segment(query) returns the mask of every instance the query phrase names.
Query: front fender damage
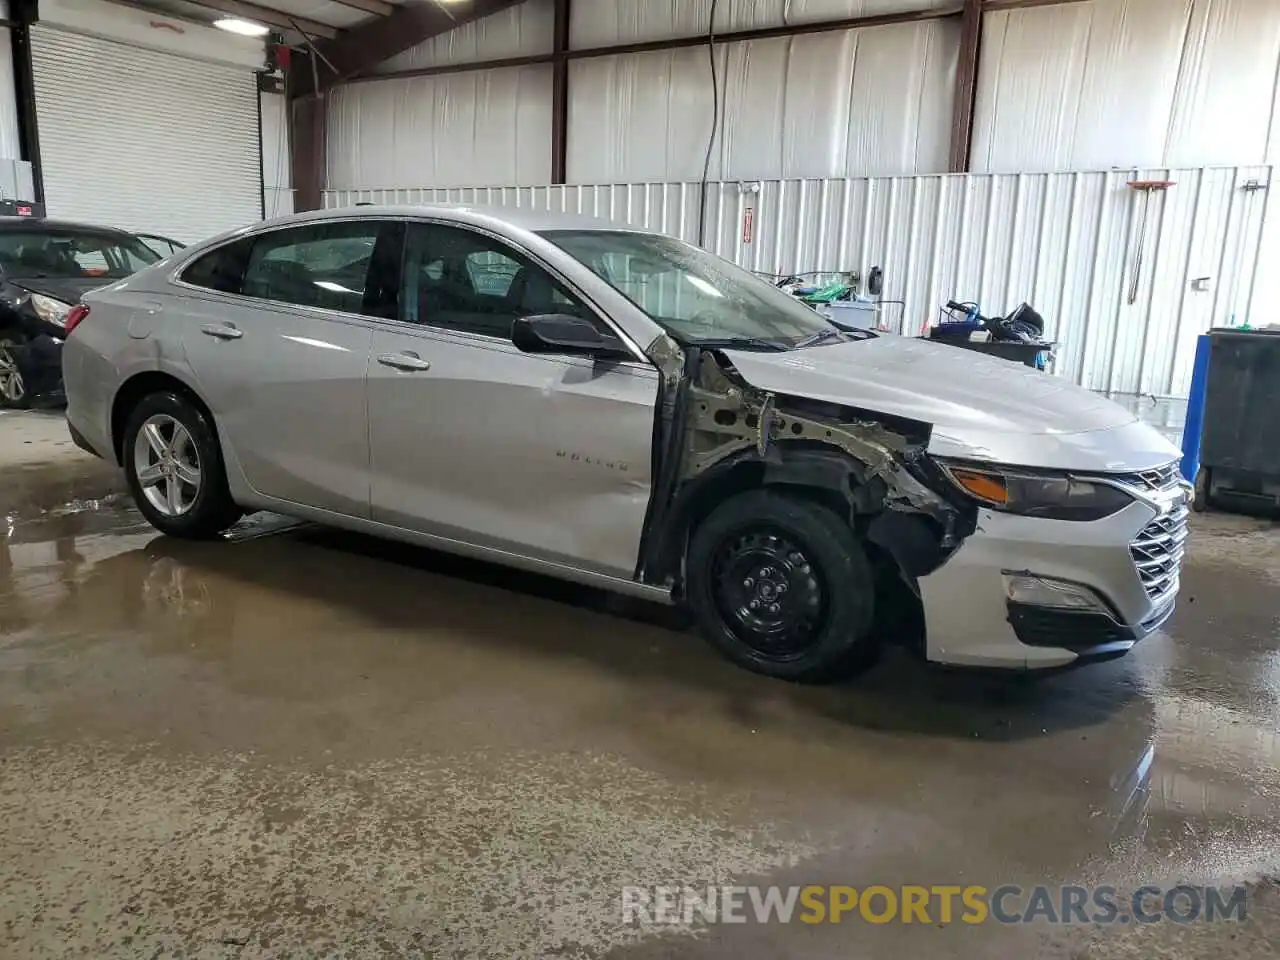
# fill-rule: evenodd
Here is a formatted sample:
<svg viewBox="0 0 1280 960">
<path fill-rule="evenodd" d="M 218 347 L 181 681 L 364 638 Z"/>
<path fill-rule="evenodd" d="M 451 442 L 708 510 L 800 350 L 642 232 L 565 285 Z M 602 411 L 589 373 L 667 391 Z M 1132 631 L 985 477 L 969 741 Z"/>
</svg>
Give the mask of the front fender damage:
<svg viewBox="0 0 1280 960">
<path fill-rule="evenodd" d="M 913 591 L 916 579 L 939 567 L 973 529 L 975 512 L 957 496 L 925 455 L 931 427 L 925 424 L 759 390 L 745 383 L 722 352 L 689 348 L 663 407 L 669 428 L 661 432 L 659 482 L 655 490 L 658 506 L 650 520 L 662 530 L 643 551 L 641 575 L 651 582 L 680 583 L 680 564 L 689 531 L 701 515 L 744 486 L 793 486 L 819 493 L 831 506 L 840 505 L 850 525 L 891 559 Z"/>
</svg>

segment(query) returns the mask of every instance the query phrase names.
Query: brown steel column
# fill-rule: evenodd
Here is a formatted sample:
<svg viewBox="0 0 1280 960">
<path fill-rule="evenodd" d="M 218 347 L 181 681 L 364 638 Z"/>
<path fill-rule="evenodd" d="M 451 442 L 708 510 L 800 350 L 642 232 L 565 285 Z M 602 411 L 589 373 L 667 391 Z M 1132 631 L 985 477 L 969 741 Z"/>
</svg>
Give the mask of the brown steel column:
<svg viewBox="0 0 1280 960">
<path fill-rule="evenodd" d="M 289 131 L 292 182 L 295 211 L 316 210 L 323 208 L 323 192 L 325 177 L 327 115 L 325 94 L 292 98 L 288 101 Z"/>
<path fill-rule="evenodd" d="M 553 69 L 551 150 L 551 183 L 564 184 L 567 176 L 569 63 L 566 55 L 569 49 L 570 25 L 570 0 L 555 0 L 553 35 Z"/>
<path fill-rule="evenodd" d="M 16 199 L 45 203 L 43 176 L 30 41 L 30 25 L 38 20 L 37 0 L 12 0 L 8 8 L 12 19 L 10 32 L 20 156 L 31 165 L 33 196 Z"/>
<path fill-rule="evenodd" d="M 949 170 L 956 173 L 969 172 L 976 97 L 983 10 L 982 0 L 965 0 L 961 18 L 961 32 L 959 56 L 956 74 L 950 142 Z"/>
</svg>

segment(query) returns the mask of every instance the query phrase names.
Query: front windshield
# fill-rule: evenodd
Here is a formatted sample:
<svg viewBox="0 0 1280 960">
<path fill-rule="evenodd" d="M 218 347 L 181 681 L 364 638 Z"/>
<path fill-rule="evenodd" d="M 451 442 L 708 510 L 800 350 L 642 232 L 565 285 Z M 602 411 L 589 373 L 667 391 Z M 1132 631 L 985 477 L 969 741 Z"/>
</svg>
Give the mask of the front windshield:
<svg viewBox="0 0 1280 960">
<path fill-rule="evenodd" d="M 111 234 L 86 231 L 52 229 L 42 230 L 28 228 L 0 233 L 0 266 L 6 275 L 18 278 L 114 279 L 123 278 L 161 259 L 158 254 L 134 238 Z"/>
<path fill-rule="evenodd" d="M 746 346 L 785 348 L 839 334 L 824 317 L 773 285 L 723 259 L 677 239 L 650 233 L 605 230 L 557 231 L 541 233 L 618 290 L 680 342 L 741 341 Z"/>
</svg>

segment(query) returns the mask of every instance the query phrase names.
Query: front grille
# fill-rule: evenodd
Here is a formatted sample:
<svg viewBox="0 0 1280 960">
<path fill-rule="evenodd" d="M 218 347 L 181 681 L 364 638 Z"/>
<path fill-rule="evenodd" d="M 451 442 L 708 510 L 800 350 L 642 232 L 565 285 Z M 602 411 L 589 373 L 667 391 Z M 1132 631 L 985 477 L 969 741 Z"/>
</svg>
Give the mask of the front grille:
<svg viewBox="0 0 1280 960">
<path fill-rule="evenodd" d="M 1160 491 L 1167 490 L 1177 485 L 1180 477 L 1179 470 L 1179 461 L 1174 461 L 1164 466 L 1136 473 L 1122 475 L 1115 478 L 1121 482 L 1149 491 Z"/>
<path fill-rule="evenodd" d="M 1179 572 L 1188 534 L 1187 523 L 1190 511 L 1187 506 L 1183 505 L 1168 513 L 1157 517 L 1144 527 L 1129 547 L 1133 561 L 1148 596 L 1156 602 L 1177 591 Z"/>
</svg>

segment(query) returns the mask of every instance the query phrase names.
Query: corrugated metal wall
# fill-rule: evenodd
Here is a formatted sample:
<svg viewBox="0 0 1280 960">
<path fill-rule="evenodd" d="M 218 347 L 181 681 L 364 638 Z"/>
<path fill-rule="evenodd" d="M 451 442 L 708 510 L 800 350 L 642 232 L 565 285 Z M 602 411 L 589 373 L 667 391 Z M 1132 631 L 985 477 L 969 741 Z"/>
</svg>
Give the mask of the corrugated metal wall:
<svg viewBox="0 0 1280 960">
<path fill-rule="evenodd" d="M 933 21 L 720 45 L 715 50 L 722 116 L 711 157 L 711 179 L 897 175 L 946 169 L 953 79 L 958 53 L 959 31 L 955 21 Z M 568 180 L 580 182 L 701 179 L 712 124 L 714 100 L 706 48 L 683 49 L 574 61 L 570 70 L 570 121 Z"/>
<path fill-rule="evenodd" d="M 1081 0 L 1071 3 L 985 14 L 972 168 L 980 173 L 1280 162 L 1280 0 Z M 712 154 L 711 179 L 914 175 L 945 171 L 958 37 L 954 19 L 717 46 L 723 117 Z M 421 184 L 541 183 L 549 179 L 551 70 L 533 67 L 407 80 L 376 80 L 339 88 L 330 115 L 329 185 L 336 188 Z M 685 49 L 574 61 L 571 68 L 568 179 L 578 183 L 700 179 L 712 123 L 711 69 L 705 48 Z M 552 44 L 552 0 L 530 0 L 437 37 L 382 65 L 383 72 L 549 52 Z M 599 0 L 574 6 L 570 42 L 576 48 L 703 34 L 707 28 L 711 0 Z M 722 0 L 717 9 L 716 31 L 953 6 L 953 0 Z"/>
<path fill-rule="evenodd" d="M 988 13 L 984 19 L 972 169 L 1001 172 L 1144 166 L 1190 167 L 1215 164 L 1268 163 L 1280 162 L 1280 0 L 1084 0 L 1076 3 Z"/>
<path fill-rule="evenodd" d="M 711 179 L 898 175 L 945 170 L 959 27 L 954 19 L 719 45 L 716 58 L 722 110 L 710 170 Z M 328 184 L 332 189 L 391 184 L 543 183 L 550 179 L 551 69 L 538 66 L 423 77 L 364 81 L 337 88 L 329 106 Z M 576 182 L 701 179 L 713 117 L 711 70 L 706 49 L 687 49 L 573 61 L 570 73 L 568 180 Z M 554 11 L 551 0 L 530 0 L 435 38 L 379 66 L 380 73 L 550 52 Z M 707 31 L 710 0 L 613 0 L 575 6 L 570 41 L 575 47 L 693 35 Z M 717 31 L 952 6 L 955 0 L 726 0 L 717 6 Z"/>
<path fill-rule="evenodd" d="M 543 183 L 551 179 L 551 66 L 533 66 L 361 83 L 337 87 L 331 97 L 328 112 L 327 184 L 333 188 L 347 188 L 371 184 L 458 183 Z"/>
<path fill-rule="evenodd" d="M 1054 371 L 1092 389 L 1163 396 L 1186 396 L 1196 336 L 1210 326 L 1242 321 L 1264 289 L 1258 251 L 1269 191 L 1270 166 L 1026 175 L 970 175 L 711 183 L 706 198 L 707 247 L 753 270 L 773 274 L 807 271 L 886 271 L 885 299 L 884 314 L 895 329 L 915 335 L 947 299 L 974 300 L 988 313 L 1007 311 L 1027 299 L 1045 316 L 1051 335 L 1062 343 Z M 364 201 L 402 204 L 453 201 L 573 211 L 642 226 L 696 241 L 701 191 L 698 182 L 611 185 L 332 191 L 325 196 L 329 207 Z M 1126 186 L 1130 179 L 1170 179 L 1177 182 L 1167 193 L 1150 196 L 1145 246 L 1134 302 L 1129 303 L 1141 222 L 1141 195 Z M 743 231 L 748 208 L 753 219 L 749 237 Z"/>
<path fill-rule="evenodd" d="M 374 72 L 382 73 L 546 53 L 552 49 L 553 13 L 553 0 L 524 0 L 524 2 L 495 14 L 466 23 L 445 34 L 433 38 L 379 65 Z"/>
<path fill-rule="evenodd" d="M 571 17 L 571 47 L 582 48 L 702 35 L 708 31 L 712 0 L 596 0 L 575 4 Z M 722 0 L 717 5 L 714 28 L 717 33 L 819 21 L 954 7 L 957 0 Z"/>
</svg>

